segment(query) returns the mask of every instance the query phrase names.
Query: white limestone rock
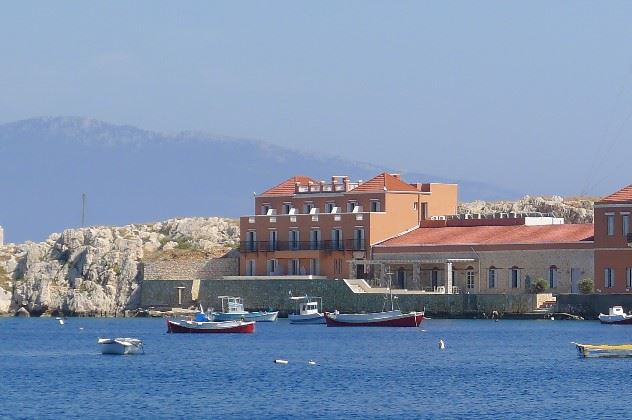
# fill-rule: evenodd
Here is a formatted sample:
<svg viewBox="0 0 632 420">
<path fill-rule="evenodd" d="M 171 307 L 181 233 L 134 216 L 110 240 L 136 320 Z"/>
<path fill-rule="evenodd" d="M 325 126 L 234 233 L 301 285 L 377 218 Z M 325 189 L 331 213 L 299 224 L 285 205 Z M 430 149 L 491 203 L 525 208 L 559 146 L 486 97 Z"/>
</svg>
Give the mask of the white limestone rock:
<svg viewBox="0 0 632 420">
<path fill-rule="evenodd" d="M 23 304 L 31 314 L 56 313 L 86 315 L 114 315 L 138 307 L 140 299 L 140 285 L 141 279 L 140 264 L 146 253 L 152 253 L 161 250 L 174 249 L 186 244 L 187 249 L 214 249 L 238 242 L 239 229 L 236 221 L 218 218 L 186 218 L 148 224 L 136 224 L 119 227 L 91 227 L 79 229 L 67 229 L 60 233 L 51 234 L 43 243 L 8 244 L 0 247 L 0 314 L 14 313 Z"/>
</svg>

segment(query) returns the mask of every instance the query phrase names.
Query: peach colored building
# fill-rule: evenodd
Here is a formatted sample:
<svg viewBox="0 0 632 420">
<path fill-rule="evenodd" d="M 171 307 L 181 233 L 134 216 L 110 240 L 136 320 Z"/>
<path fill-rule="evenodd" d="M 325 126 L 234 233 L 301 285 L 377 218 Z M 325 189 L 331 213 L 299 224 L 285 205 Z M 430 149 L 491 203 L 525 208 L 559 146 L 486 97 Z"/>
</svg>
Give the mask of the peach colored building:
<svg viewBox="0 0 632 420">
<path fill-rule="evenodd" d="M 320 181 L 304 176 L 295 176 L 255 196 L 255 215 L 240 217 L 240 276 L 253 276 L 315 275 L 336 278 L 364 278 L 371 266 L 360 262 L 370 260 L 371 248 L 373 244 L 415 228 L 423 221 L 440 215 L 456 213 L 457 203 L 457 184 L 407 183 L 397 174 L 382 173 L 367 181 L 351 182 L 347 176 L 333 176 L 330 181 Z"/>
<path fill-rule="evenodd" d="M 594 257 L 595 271 L 595 292 L 600 293 L 626 293 L 632 291 L 632 234 L 630 228 L 630 216 L 632 212 L 632 184 L 594 203 L 595 253 Z"/>
</svg>

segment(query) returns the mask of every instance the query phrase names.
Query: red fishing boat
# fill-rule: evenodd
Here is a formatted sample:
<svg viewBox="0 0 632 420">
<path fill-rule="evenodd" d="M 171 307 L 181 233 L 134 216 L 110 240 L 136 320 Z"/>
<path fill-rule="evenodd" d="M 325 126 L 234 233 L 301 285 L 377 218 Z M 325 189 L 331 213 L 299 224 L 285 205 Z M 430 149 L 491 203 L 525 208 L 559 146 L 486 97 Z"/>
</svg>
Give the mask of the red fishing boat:
<svg viewBox="0 0 632 420">
<path fill-rule="evenodd" d="M 172 320 L 167 320 L 168 333 L 253 333 L 255 330 L 255 321 L 223 321 L 219 322 L 209 321 L 181 320 L 176 321 Z"/>
</svg>

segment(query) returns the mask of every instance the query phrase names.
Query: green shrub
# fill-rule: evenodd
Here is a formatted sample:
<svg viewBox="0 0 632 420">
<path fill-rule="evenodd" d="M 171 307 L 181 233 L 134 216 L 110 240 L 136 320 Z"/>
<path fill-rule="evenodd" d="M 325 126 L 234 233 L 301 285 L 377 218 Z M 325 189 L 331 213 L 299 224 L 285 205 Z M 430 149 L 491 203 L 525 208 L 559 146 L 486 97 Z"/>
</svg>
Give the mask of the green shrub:
<svg viewBox="0 0 632 420">
<path fill-rule="evenodd" d="M 534 284 L 533 286 L 535 294 L 536 293 L 541 293 L 545 291 L 547 287 L 548 284 L 547 283 L 543 278 L 538 278 Z"/>
<path fill-rule="evenodd" d="M 589 278 L 584 278 L 586 279 L 582 279 L 579 283 L 579 289 L 582 294 L 589 294 L 593 292 L 593 289 L 594 285 L 593 280 Z"/>
</svg>

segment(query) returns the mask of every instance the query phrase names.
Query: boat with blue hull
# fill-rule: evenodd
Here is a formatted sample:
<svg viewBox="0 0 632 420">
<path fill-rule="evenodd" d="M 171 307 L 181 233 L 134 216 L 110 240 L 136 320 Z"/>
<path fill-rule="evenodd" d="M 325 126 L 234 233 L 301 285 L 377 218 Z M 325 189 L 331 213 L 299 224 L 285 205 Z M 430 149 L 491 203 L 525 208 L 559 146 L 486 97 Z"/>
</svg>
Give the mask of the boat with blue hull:
<svg viewBox="0 0 632 420">
<path fill-rule="evenodd" d="M 218 296 L 222 304 L 222 312 L 212 312 L 212 321 L 232 321 L 236 320 L 264 322 L 272 322 L 277 320 L 278 316 L 278 311 L 245 311 L 240 297 L 228 296 Z"/>
</svg>

